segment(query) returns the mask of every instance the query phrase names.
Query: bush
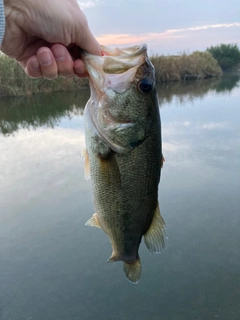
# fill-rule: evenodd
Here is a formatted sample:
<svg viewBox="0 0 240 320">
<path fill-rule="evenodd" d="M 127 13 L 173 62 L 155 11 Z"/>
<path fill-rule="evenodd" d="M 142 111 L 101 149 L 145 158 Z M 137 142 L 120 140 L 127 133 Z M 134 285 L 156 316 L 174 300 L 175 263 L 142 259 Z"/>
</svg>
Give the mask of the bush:
<svg viewBox="0 0 240 320">
<path fill-rule="evenodd" d="M 218 46 L 212 46 L 209 48 L 207 48 L 207 52 L 211 53 L 212 55 L 218 62 L 223 71 L 229 71 L 233 69 L 240 63 L 240 50 L 237 44 L 221 44 Z"/>
</svg>

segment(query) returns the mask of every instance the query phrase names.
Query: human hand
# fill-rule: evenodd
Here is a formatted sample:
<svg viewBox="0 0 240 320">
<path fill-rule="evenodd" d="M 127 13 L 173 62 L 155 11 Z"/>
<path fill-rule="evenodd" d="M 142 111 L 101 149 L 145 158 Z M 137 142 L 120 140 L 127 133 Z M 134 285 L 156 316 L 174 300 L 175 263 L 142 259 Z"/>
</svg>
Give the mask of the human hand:
<svg viewBox="0 0 240 320">
<path fill-rule="evenodd" d="M 1 51 L 10 57 L 16 59 L 23 68 L 28 76 L 35 78 L 42 77 L 52 79 L 60 75 L 66 77 L 71 76 L 75 74 L 81 77 L 88 75 L 80 56 L 79 48 L 83 49 L 92 54 L 100 55 L 100 46 L 92 34 L 88 26 L 86 18 L 77 4 L 76 0 L 23 0 L 19 1 L 13 0 L 4 0 L 5 7 L 6 25 L 5 33 L 1 47 Z"/>
</svg>

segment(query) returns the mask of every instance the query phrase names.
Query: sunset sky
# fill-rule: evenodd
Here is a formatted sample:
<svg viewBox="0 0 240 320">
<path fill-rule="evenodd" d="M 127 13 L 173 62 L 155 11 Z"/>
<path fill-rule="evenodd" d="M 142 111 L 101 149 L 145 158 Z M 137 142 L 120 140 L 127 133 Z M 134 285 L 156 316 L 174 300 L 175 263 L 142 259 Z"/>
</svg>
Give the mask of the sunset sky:
<svg viewBox="0 0 240 320">
<path fill-rule="evenodd" d="M 184 51 L 189 52 L 197 50 L 203 50 L 212 45 L 217 45 L 221 43 L 237 43 L 240 47 L 240 4 L 239 0 L 230 0 L 226 1 L 218 0 L 163 0 L 82 0 L 78 1 L 88 20 L 91 29 L 100 44 L 111 46 L 120 46 L 131 45 L 146 42 L 151 53 L 168 54 L 176 54 Z"/>
</svg>

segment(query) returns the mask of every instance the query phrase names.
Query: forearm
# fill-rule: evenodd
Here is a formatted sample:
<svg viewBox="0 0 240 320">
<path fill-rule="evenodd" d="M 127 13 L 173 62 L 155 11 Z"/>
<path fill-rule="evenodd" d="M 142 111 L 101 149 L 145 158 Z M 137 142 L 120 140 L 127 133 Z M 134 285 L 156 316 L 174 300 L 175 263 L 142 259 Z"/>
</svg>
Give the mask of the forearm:
<svg viewBox="0 0 240 320">
<path fill-rule="evenodd" d="M 5 30 L 5 20 L 4 7 L 3 0 L 0 0 L 0 48 L 1 46 L 1 45 L 3 38 Z"/>
</svg>

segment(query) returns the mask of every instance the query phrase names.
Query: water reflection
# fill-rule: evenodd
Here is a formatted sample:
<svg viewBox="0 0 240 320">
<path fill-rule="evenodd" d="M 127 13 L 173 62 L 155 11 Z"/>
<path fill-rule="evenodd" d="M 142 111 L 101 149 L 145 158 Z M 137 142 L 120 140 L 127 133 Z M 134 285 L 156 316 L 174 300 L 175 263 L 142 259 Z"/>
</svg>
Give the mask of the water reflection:
<svg viewBox="0 0 240 320">
<path fill-rule="evenodd" d="M 70 118 L 76 114 L 82 114 L 86 103 L 89 97 L 89 90 L 85 89 L 78 92 L 70 93 L 54 93 L 46 95 L 37 95 L 30 97 L 7 98 L 1 99 L 0 112 L 0 134 L 7 135 L 12 134 L 21 128 L 30 129 L 44 126 L 47 127 L 55 127 L 61 118 L 66 116 Z M 169 103 L 176 98 L 180 104 L 182 104 L 188 101 L 193 101 L 196 97 L 201 98 L 210 92 L 224 93 L 229 92 L 234 88 L 239 86 L 240 74 L 229 73 L 218 79 L 212 79 L 196 81 L 177 82 L 175 83 L 159 84 L 157 88 L 160 106 L 168 102 Z"/>
<path fill-rule="evenodd" d="M 190 102 L 197 98 L 201 98 L 210 92 L 214 93 L 215 92 L 219 93 L 222 92 L 224 93 L 229 92 L 234 88 L 239 86 L 240 78 L 240 73 L 229 73 L 220 78 L 214 79 L 208 79 L 196 81 L 192 81 L 180 82 L 171 83 L 159 84 L 157 89 L 160 105 L 169 102 L 173 101 L 176 97 L 178 101 L 181 105 L 182 104 L 189 101 Z"/>
<path fill-rule="evenodd" d="M 0 138 L 0 320 L 40 320 L 44 319 L 73 320 L 120 320 L 124 319 L 153 320 L 200 320 L 207 319 L 240 320 L 240 292 L 239 288 L 240 270 L 239 230 L 240 220 L 239 210 L 240 170 L 239 164 L 240 154 L 240 110 L 239 105 L 240 89 L 235 78 L 234 85 L 221 85 L 219 94 L 219 85 L 214 81 L 187 83 L 177 88 L 170 96 L 171 85 L 165 90 L 158 88 L 162 106 L 163 150 L 166 160 L 162 172 L 159 196 L 161 211 L 166 223 L 168 238 L 165 248 L 161 255 L 150 255 L 143 244 L 139 250 L 145 269 L 138 286 L 133 286 L 123 278 L 121 264 L 106 264 L 111 244 L 102 231 L 85 227 L 85 223 L 94 212 L 90 182 L 85 181 L 83 175 L 83 163 L 80 158 L 84 142 L 84 126 L 81 114 L 89 93 L 82 100 L 83 95 L 62 94 L 37 98 L 37 107 L 31 104 L 26 108 L 24 100 L 13 100 L 14 106 L 7 102 L 0 112 L 2 121 L 11 123 L 10 130 Z M 188 93 L 186 86 L 191 88 Z"/>
<path fill-rule="evenodd" d="M 55 127 L 62 117 L 67 117 L 71 118 L 75 115 L 83 114 L 84 107 L 89 97 L 89 90 L 85 89 L 78 92 L 68 93 L 57 93 L 36 95 L 29 97 L 7 98 L 1 99 L 0 112 L 0 132 L 4 135 L 12 134 L 21 128 L 30 129 L 35 129 L 42 126 L 49 127 Z"/>
</svg>

